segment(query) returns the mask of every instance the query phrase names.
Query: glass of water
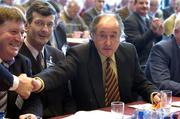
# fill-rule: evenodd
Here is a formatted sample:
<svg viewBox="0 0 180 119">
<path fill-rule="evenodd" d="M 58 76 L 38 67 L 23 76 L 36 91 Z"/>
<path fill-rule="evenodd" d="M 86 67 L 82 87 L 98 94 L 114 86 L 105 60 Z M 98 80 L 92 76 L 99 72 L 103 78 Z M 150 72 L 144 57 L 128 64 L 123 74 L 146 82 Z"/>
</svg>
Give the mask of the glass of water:
<svg viewBox="0 0 180 119">
<path fill-rule="evenodd" d="M 124 102 L 116 101 L 112 102 L 111 103 L 111 112 L 113 115 L 114 119 L 123 119 L 124 115 Z"/>
</svg>

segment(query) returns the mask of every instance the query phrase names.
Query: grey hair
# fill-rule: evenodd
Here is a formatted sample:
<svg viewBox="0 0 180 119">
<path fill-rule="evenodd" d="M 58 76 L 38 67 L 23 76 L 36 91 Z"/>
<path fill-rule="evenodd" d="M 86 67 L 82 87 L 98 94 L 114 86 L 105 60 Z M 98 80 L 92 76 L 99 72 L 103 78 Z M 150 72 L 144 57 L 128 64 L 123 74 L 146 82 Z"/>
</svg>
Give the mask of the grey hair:
<svg viewBox="0 0 180 119">
<path fill-rule="evenodd" d="M 124 25 L 120 16 L 116 14 L 112 13 L 105 13 L 101 14 L 95 17 L 92 22 L 90 26 L 90 32 L 91 36 L 95 33 L 97 29 L 97 25 L 103 17 L 108 16 L 114 16 L 118 22 L 119 26 L 119 30 L 122 38 L 123 37 L 126 36 L 124 32 Z"/>
</svg>

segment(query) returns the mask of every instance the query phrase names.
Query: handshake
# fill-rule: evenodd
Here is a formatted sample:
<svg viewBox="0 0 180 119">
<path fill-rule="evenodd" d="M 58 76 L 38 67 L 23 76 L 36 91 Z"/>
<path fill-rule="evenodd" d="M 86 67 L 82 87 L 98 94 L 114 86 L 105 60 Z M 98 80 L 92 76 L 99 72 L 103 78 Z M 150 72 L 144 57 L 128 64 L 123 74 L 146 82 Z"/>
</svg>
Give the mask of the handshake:
<svg viewBox="0 0 180 119">
<path fill-rule="evenodd" d="M 19 84 L 16 90 L 14 91 L 17 93 L 24 99 L 28 99 L 31 93 L 31 92 L 35 92 L 39 90 L 42 86 L 42 81 L 38 80 L 34 78 L 27 77 L 26 74 L 20 74 L 22 75 L 18 76 L 19 82 Z"/>
</svg>

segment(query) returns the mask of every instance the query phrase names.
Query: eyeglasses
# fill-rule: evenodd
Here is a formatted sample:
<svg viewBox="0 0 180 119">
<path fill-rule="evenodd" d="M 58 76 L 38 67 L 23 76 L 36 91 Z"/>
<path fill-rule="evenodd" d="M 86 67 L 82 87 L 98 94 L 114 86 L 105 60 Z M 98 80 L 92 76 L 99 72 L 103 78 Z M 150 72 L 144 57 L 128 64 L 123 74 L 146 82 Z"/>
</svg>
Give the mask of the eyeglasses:
<svg viewBox="0 0 180 119">
<path fill-rule="evenodd" d="M 54 22 L 51 22 L 45 23 L 45 21 L 41 20 L 37 20 L 33 22 L 35 23 L 34 24 L 38 27 L 42 28 L 46 26 L 47 26 L 48 29 L 52 29 L 54 26 Z"/>
<path fill-rule="evenodd" d="M 95 34 L 98 38 L 98 40 L 104 41 L 108 40 L 113 41 L 119 41 L 120 38 L 118 34 L 111 34 L 109 35 L 102 33 L 97 34 L 99 33 Z"/>
</svg>

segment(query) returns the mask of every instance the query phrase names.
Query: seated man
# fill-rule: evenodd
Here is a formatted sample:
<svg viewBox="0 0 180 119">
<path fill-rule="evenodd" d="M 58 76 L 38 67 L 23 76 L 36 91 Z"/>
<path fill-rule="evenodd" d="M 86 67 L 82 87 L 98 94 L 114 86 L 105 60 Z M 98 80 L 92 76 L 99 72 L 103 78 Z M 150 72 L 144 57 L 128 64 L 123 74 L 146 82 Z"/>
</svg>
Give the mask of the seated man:
<svg viewBox="0 0 180 119">
<path fill-rule="evenodd" d="M 64 62 L 59 62 L 56 66 L 47 68 L 47 69 L 36 75 L 35 79 L 39 82 L 36 88 L 39 92 L 51 89 L 62 85 L 69 80 L 73 81 L 72 82 L 72 93 L 75 99 L 79 111 L 80 110 L 92 110 L 109 106 L 112 101 L 122 101 L 126 103 L 132 102 L 137 100 L 138 94 L 142 96 L 144 100 L 151 102 L 150 100 L 156 103 L 158 103 L 160 100 L 159 96 L 154 92 L 158 91 L 156 87 L 149 81 L 146 78 L 143 72 L 141 71 L 135 47 L 132 44 L 120 42 L 120 39 L 123 35 L 123 25 L 121 19 L 113 14 L 103 14 L 96 17 L 92 23 L 91 34 L 92 39 L 87 44 L 83 44 L 70 48 L 67 52 L 67 56 Z"/>
<path fill-rule="evenodd" d="M 69 0 L 66 4 L 65 8 L 64 6 L 64 10 L 61 14 L 61 18 L 65 25 L 66 29 L 67 37 L 78 38 L 88 38 L 89 36 L 89 34 L 88 27 L 80 16 L 79 17 L 80 6 L 77 1 L 73 0 Z"/>
<path fill-rule="evenodd" d="M 155 84 L 159 89 L 164 90 L 172 90 L 173 95 L 176 96 L 180 96 L 180 59 L 180 55 L 179 51 L 180 51 L 179 47 L 180 45 L 180 14 L 176 16 L 176 18 L 174 28 L 174 35 L 171 35 L 168 39 L 164 40 L 163 40 L 154 46 L 151 51 L 148 60 L 146 70 L 146 74 L 147 78 Z"/>
<path fill-rule="evenodd" d="M 53 7 L 47 2 L 39 1 L 37 1 L 31 4 L 26 13 L 26 17 L 27 21 L 26 26 L 26 32 L 27 36 L 21 49 L 20 48 L 20 53 L 21 53 L 26 56 L 31 60 L 32 68 L 32 74 L 34 75 L 49 67 L 53 66 L 57 64 L 57 62 L 64 60 L 65 57 L 61 51 L 48 45 L 46 45 L 52 35 L 55 22 L 55 13 L 56 13 Z M 68 113 L 72 113 L 76 111 L 76 109 L 68 88 L 68 83 L 64 84 L 66 85 L 60 86 L 44 93 L 41 97 L 42 102 L 43 106 L 43 118 L 48 118 L 53 116 L 66 114 Z"/>
<path fill-rule="evenodd" d="M 22 46 L 24 38 L 24 29 L 25 19 L 23 14 L 17 8 L 8 6 L 0 6 L 0 50 L 0 63 L 6 68 L 13 74 L 16 75 L 21 75 L 19 74 L 24 73 L 31 77 L 31 65 L 29 59 L 22 55 L 18 53 L 21 46 Z M 0 91 L 0 112 L 4 111 L 6 114 L 5 118 L 6 117 L 15 119 L 19 117 L 21 109 L 22 109 L 24 100 L 21 98 L 26 98 L 28 97 L 23 97 L 23 95 L 17 95 L 16 93 L 9 90 L 10 91 Z M 33 86 L 32 88 L 31 80 L 23 80 L 24 83 L 20 83 L 23 81 L 20 81 L 19 86 L 24 85 L 25 88 L 20 89 L 22 90 L 26 90 L 24 89 L 28 88 L 32 90 Z M 37 113 L 39 112 L 38 107 L 36 111 Z"/>
</svg>

